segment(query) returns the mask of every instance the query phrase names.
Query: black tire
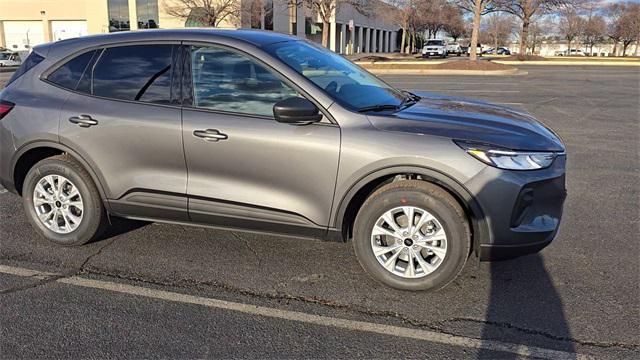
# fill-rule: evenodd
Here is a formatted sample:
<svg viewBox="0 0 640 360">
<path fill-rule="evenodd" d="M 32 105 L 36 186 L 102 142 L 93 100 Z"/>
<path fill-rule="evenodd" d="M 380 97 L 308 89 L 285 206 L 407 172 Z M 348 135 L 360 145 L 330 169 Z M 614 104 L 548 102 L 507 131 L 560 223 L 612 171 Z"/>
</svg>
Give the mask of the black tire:
<svg viewBox="0 0 640 360">
<path fill-rule="evenodd" d="M 365 271 L 373 278 L 381 283 L 397 289 L 406 290 L 437 290 L 443 288 L 457 277 L 462 270 L 470 253 L 471 239 L 467 218 L 463 210 L 456 200 L 447 192 L 438 186 L 421 180 L 405 180 L 388 184 L 375 191 L 364 203 L 358 213 L 354 224 L 353 245 L 357 259 Z M 371 235 L 373 227 L 381 215 L 398 206 L 414 206 L 426 210 L 438 219 L 444 229 L 447 239 L 447 253 L 439 267 L 431 273 L 419 278 L 404 278 L 392 273 L 384 268 L 378 261 L 373 253 L 371 245 Z"/>
<path fill-rule="evenodd" d="M 29 221 L 34 229 L 47 240 L 62 246 L 77 246 L 85 244 L 99 237 L 106 227 L 107 217 L 100 195 L 89 173 L 69 155 L 58 155 L 40 161 L 33 166 L 26 175 L 22 190 L 23 206 Z M 33 202 L 34 189 L 40 179 L 48 175 L 60 175 L 66 177 L 77 187 L 83 202 L 83 216 L 77 228 L 66 234 L 59 234 L 46 227 L 38 217 Z"/>
</svg>

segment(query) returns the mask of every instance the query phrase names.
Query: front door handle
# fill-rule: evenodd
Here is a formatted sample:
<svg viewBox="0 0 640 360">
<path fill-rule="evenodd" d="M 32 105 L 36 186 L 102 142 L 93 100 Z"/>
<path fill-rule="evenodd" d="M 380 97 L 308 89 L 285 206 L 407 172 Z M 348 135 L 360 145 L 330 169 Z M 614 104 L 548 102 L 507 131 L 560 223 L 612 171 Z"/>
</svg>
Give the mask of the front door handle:
<svg viewBox="0 0 640 360">
<path fill-rule="evenodd" d="M 77 124 L 81 127 L 88 127 L 99 124 L 98 123 L 98 121 L 94 119 L 89 115 L 78 115 L 80 116 L 75 116 L 68 118 L 71 123 Z"/>
<path fill-rule="evenodd" d="M 215 129 L 207 129 L 205 130 L 195 130 L 193 133 L 194 136 L 202 138 L 207 141 L 214 142 L 216 142 L 220 140 L 225 140 L 229 138 L 226 134 L 222 133 Z"/>
</svg>

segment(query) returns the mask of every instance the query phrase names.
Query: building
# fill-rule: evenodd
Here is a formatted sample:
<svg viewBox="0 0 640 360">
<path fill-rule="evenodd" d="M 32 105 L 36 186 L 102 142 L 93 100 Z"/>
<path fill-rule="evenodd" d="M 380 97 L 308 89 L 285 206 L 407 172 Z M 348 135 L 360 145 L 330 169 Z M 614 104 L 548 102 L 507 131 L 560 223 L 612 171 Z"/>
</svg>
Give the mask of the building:
<svg viewBox="0 0 640 360">
<path fill-rule="evenodd" d="M 197 9 L 185 9 L 178 0 L 0 0 L 0 47 L 21 52 L 42 43 L 91 34 L 99 34 L 119 31 L 156 28 L 173 28 L 206 26 L 202 12 Z M 256 28 L 291 34 L 318 42 L 322 42 L 323 25 L 319 15 L 292 0 L 238 0 L 230 14 L 216 24 L 219 28 Z M 340 4 L 332 15 L 329 27 L 329 48 L 340 53 L 369 52 L 392 52 L 397 50 L 398 27 L 381 17 L 374 7 L 381 0 L 371 0 L 371 10 L 364 14 L 350 5 Z"/>
<path fill-rule="evenodd" d="M 573 41 L 571 44 L 571 48 L 581 50 L 584 55 L 605 57 L 614 56 L 622 56 L 623 51 L 623 47 L 621 43 L 618 43 L 614 48 L 614 44 L 610 42 L 595 44 L 592 49 L 586 45 L 578 41 Z M 568 48 L 569 43 L 565 40 L 544 40 L 536 42 L 534 52 L 536 55 L 545 56 L 553 56 L 560 52 L 565 52 Z M 626 56 L 638 56 L 640 48 L 638 44 L 637 43 L 627 46 Z M 519 49 L 519 42 L 511 42 L 508 46 L 512 52 L 517 52 Z M 526 52 L 531 53 L 530 47 Z"/>
</svg>

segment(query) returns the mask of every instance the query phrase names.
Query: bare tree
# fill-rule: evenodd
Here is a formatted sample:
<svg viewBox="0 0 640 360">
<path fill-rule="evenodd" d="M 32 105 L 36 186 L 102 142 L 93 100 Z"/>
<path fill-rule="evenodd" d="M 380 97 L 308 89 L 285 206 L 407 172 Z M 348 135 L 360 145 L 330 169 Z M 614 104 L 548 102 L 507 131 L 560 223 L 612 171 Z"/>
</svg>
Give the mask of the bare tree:
<svg viewBox="0 0 640 360">
<path fill-rule="evenodd" d="M 527 46 L 526 41 L 529 36 L 529 28 L 534 17 L 541 14 L 547 13 L 568 3 L 573 0 L 494 0 L 499 8 L 516 16 L 522 21 L 522 25 L 520 33 L 519 48 L 519 54 L 525 55 Z"/>
<path fill-rule="evenodd" d="M 419 0 L 389 0 L 385 2 L 394 8 L 391 10 L 384 8 L 385 4 L 380 2 L 375 12 L 384 18 L 398 25 L 402 29 L 401 44 L 401 53 L 411 53 L 412 49 L 411 43 L 412 35 L 411 35 L 415 30 L 417 19 L 417 4 Z"/>
<path fill-rule="evenodd" d="M 470 55 L 470 60 L 473 61 L 477 60 L 477 49 L 479 34 L 481 20 L 481 16 L 496 10 L 495 5 L 497 0 L 454 0 L 454 3 L 461 8 L 473 14 L 473 24 L 471 34 L 471 39 L 469 47 Z"/>
<path fill-rule="evenodd" d="M 241 7 L 241 1 L 235 0 L 163 0 L 162 5 L 167 14 L 184 20 L 188 19 L 206 26 L 217 27 L 224 22 L 236 22 L 240 19 Z"/>
<path fill-rule="evenodd" d="M 589 54 L 592 55 L 594 45 L 603 42 L 606 31 L 606 25 L 605 21 L 603 17 L 599 15 L 591 15 L 585 22 L 583 32 L 583 41 L 585 45 L 589 48 Z"/>
<path fill-rule="evenodd" d="M 458 8 L 452 13 L 448 19 L 447 23 L 445 24 L 444 31 L 446 31 L 449 36 L 453 38 L 453 40 L 457 42 L 459 38 L 466 36 L 467 32 L 465 19 L 464 21 L 461 10 Z"/>
<path fill-rule="evenodd" d="M 560 11 L 559 30 L 560 34 L 568 41 L 568 54 L 570 54 L 571 46 L 572 41 L 580 36 L 584 31 L 585 20 L 579 15 L 574 7 L 566 7 Z"/>
<path fill-rule="evenodd" d="M 622 17 L 620 22 L 622 37 L 621 39 L 623 44 L 623 56 L 626 56 L 626 51 L 629 45 L 636 41 L 636 55 L 637 53 L 637 47 L 640 46 L 640 3 L 627 2 L 627 9 Z"/>
<path fill-rule="evenodd" d="M 488 20 L 483 27 L 483 34 L 482 38 L 484 38 L 483 42 L 493 43 L 496 53 L 499 46 L 506 43 L 513 32 L 515 26 L 515 22 L 511 15 L 508 15 L 502 12 L 494 12 L 488 18 Z"/>
<path fill-rule="evenodd" d="M 458 9 L 450 4 L 445 0 L 423 0 L 417 2 L 418 19 L 419 19 L 423 28 L 427 31 L 429 39 L 430 38 L 436 37 L 438 32 L 444 30 L 451 19 L 459 15 Z"/>
</svg>

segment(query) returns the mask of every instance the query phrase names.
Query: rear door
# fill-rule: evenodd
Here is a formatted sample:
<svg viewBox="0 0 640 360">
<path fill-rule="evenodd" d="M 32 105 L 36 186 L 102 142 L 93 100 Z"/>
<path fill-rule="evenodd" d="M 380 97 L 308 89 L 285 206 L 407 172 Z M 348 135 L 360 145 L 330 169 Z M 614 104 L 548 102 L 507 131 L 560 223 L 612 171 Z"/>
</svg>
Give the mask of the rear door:
<svg viewBox="0 0 640 360">
<path fill-rule="evenodd" d="M 184 221 L 188 220 L 186 193 L 186 167 L 184 157 L 181 130 L 181 112 L 179 104 L 179 85 L 175 86 L 179 72 L 173 59 L 180 47 L 176 44 L 162 43 L 156 44 L 114 46 L 87 52 L 78 56 L 77 64 L 70 62 L 47 76 L 48 82 L 73 90 L 63 107 L 60 125 L 60 141 L 76 151 L 89 162 L 101 178 L 111 207 L 114 212 L 126 215 Z"/>
<path fill-rule="evenodd" d="M 183 134 L 188 173 L 189 214 L 193 221 L 232 227 L 237 227 L 276 232 L 294 232 L 314 236 L 323 234 L 328 224 L 336 177 L 340 144 L 340 128 L 326 119 L 319 123 L 303 126 L 295 126 L 274 121 L 272 106 L 280 100 L 296 96 L 304 96 L 301 91 L 265 64 L 248 55 L 229 48 L 217 46 L 187 46 L 186 50 L 190 61 L 185 67 L 192 68 L 185 80 L 185 88 L 190 90 L 183 113 Z"/>
</svg>

